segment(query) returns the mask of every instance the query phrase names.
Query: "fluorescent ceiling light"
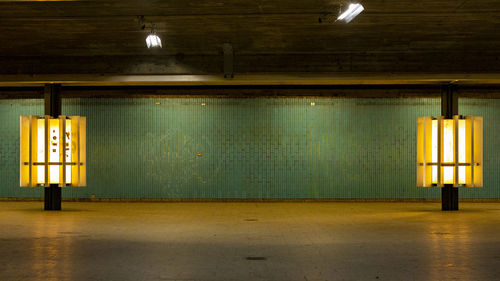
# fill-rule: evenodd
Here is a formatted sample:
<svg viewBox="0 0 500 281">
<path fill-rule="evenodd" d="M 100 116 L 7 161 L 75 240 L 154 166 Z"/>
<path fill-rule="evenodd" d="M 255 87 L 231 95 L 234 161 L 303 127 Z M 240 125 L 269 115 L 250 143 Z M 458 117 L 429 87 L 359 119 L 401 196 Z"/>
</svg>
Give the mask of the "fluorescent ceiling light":
<svg viewBox="0 0 500 281">
<path fill-rule="evenodd" d="M 337 20 L 344 21 L 347 23 L 348 23 L 351 21 L 359 14 L 364 10 L 364 8 L 361 4 L 357 3 L 355 4 L 350 4 L 348 9 L 338 16 Z"/>
<path fill-rule="evenodd" d="M 151 34 L 150 33 L 146 39 L 147 47 L 150 48 L 154 48 L 158 47 L 162 48 L 162 45 L 161 40 L 156 34 L 152 33 Z"/>
</svg>

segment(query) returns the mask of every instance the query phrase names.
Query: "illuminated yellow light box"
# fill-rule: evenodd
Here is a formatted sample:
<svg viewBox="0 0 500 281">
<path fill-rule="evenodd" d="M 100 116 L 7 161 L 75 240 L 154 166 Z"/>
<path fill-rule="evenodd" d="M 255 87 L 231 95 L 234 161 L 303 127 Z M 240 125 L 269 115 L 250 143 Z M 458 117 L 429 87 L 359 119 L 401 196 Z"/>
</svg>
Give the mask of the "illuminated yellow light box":
<svg viewBox="0 0 500 281">
<path fill-rule="evenodd" d="M 41 117 L 35 116 L 20 116 L 20 186 L 25 187 L 30 187 L 43 186 L 47 187 L 51 184 L 57 184 L 61 187 L 68 186 L 86 186 L 86 118 L 75 116 L 59 116 L 57 119 L 50 116 Z"/>
<path fill-rule="evenodd" d="M 417 186 L 427 187 L 436 186 L 442 187 L 446 184 L 450 184 L 456 187 L 464 186 L 467 187 L 481 187 L 483 184 L 483 117 L 461 116 L 456 115 L 451 119 L 446 119 L 442 116 L 437 118 L 431 117 L 419 117 L 417 124 Z"/>
</svg>

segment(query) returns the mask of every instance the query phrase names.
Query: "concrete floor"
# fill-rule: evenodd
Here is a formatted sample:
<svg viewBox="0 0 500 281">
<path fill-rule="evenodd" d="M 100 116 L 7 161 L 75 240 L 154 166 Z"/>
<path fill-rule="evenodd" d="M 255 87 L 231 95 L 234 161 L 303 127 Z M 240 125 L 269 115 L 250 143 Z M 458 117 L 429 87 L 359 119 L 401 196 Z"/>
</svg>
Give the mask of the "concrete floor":
<svg viewBox="0 0 500 281">
<path fill-rule="evenodd" d="M 446 280 L 500 280 L 500 204 L 490 203 L 475 204 L 462 202 L 460 212 L 440 212 L 440 204 L 430 203 L 63 203 L 63 212 L 42 212 L 42 202 L 0 202 L 0 280 L 196 280 Z"/>
</svg>

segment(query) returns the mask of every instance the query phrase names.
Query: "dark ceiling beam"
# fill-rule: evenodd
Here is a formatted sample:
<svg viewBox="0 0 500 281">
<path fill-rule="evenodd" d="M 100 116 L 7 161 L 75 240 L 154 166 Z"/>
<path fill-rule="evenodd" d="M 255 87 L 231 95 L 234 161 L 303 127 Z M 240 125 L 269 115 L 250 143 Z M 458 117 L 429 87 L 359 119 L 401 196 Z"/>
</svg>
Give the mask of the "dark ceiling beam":
<svg viewBox="0 0 500 281">
<path fill-rule="evenodd" d="M 234 76 L 247 73 L 282 73 L 286 72 L 295 73 L 336 73 L 340 74 L 360 72 L 365 73 L 429 73 L 500 73 L 500 57 L 495 50 L 486 50 L 482 52 L 468 52 L 450 51 L 444 54 L 439 52 L 377 52 L 365 53 L 361 52 L 322 54 L 266 54 L 246 55 L 235 52 L 234 59 Z M 102 74 L 106 75 L 115 74 L 119 75 L 160 74 L 223 74 L 223 54 L 213 55 L 189 55 L 179 54 L 170 56 L 158 55 L 141 55 L 129 56 L 125 55 L 111 56 L 0 56 L 0 74 Z"/>
<path fill-rule="evenodd" d="M 394 86 L 417 85 L 443 85 L 451 83 L 467 86 L 493 86 L 500 85 L 500 74 L 403 74 L 405 75 L 359 73 L 347 75 L 341 75 L 337 73 L 326 74 L 294 73 L 271 74 L 267 73 L 239 75 L 232 79 L 226 79 L 221 75 L 99 75 L 0 75 L 0 87 L 35 87 L 50 83 L 57 83 L 67 87 L 76 86 L 181 86 L 299 86 Z"/>
</svg>

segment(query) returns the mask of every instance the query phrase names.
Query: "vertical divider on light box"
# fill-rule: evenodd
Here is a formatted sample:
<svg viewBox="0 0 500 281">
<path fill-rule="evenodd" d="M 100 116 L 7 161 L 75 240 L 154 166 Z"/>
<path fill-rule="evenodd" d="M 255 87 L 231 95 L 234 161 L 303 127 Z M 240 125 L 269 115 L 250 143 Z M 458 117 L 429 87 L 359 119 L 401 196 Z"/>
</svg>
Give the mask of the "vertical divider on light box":
<svg viewBox="0 0 500 281">
<path fill-rule="evenodd" d="M 425 124 L 426 120 L 425 117 L 418 117 L 417 120 L 417 186 L 426 186 L 426 168 L 425 170 L 426 164 L 426 135 Z"/>
<path fill-rule="evenodd" d="M 471 178 L 470 181 L 469 185 L 472 187 L 475 186 L 474 173 L 476 162 L 475 164 L 474 149 L 474 117 L 469 117 L 470 124 L 471 128 L 470 139 L 470 151 L 471 149 L 470 156 L 470 160 L 469 162 L 471 166 L 470 167 Z"/>
<path fill-rule="evenodd" d="M 28 130 L 29 130 L 27 135 L 29 139 L 27 151 L 29 156 L 29 174 L 28 187 L 32 187 L 36 186 L 36 179 L 33 175 L 36 170 L 33 163 L 35 159 L 33 157 L 36 151 L 36 149 L 34 153 L 33 150 L 33 124 L 37 124 L 36 123 L 37 118 L 33 116 L 29 116 L 27 119 L 28 125 Z"/>
<path fill-rule="evenodd" d="M 437 146 L 438 150 L 437 155 L 438 153 L 437 172 L 437 185 L 440 186 L 444 186 L 442 174 L 443 174 L 441 163 L 443 158 L 442 154 L 443 152 L 443 123 L 442 125 L 443 117 L 441 116 L 437 118 L 438 135 L 437 140 L 438 144 Z"/>
<path fill-rule="evenodd" d="M 454 137 L 454 142 L 453 140 L 454 146 L 454 152 L 453 154 L 454 166 L 453 173 L 454 171 L 453 179 L 453 183 L 454 187 L 458 187 L 459 185 L 459 159 L 458 155 L 459 151 L 459 117 L 460 116 L 456 115 L 453 117 Z"/>
<path fill-rule="evenodd" d="M 38 136 L 38 123 L 39 117 L 37 116 L 30 116 L 30 137 L 31 141 L 29 150 L 31 155 L 30 156 L 32 161 L 31 166 L 31 175 L 30 181 L 31 185 L 28 186 L 33 187 L 38 186 L 39 182 L 38 181 L 38 165 L 33 164 L 36 162 L 40 162 L 40 159 L 38 159 L 38 138 L 43 136 Z"/>
<path fill-rule="evenodd" d="M 61 165 L 59 167 L 59 186 L 62 187 L 66 186 L 66 159 L 65 155 L 66 153 L 65 149 L 66 137 L 65 132 L 66 134 L 66 116 L 61 115 L 58 117 L 59 125 L 59 136 L 60 140 L 59 145 L 59 161 Z"/>
<path fill-rule="evenodd" d="M 80 117 L 79 120 L 78 124 L 79 134 L 79 144 L 80 142 L 79 151 L 79 156 L 81 164 L 79 170 L 80 171 L 79 178 L 79 186 L 86 186 L 86 117 Z"/>
<path fill-rule="evenodd" d="M 419 117 L 417 127 L 417 185 L 424 187 L 432 187 L 432 169 L 433 165 L 432 160 L 432 147 L 433 143 L 432 133 L 433 135 L 432 126 L 432 117 L 426 116 L 428 117 Z"/>
<path fill-rule="evenodd" d="M 31 118 L 28 116 L 20 116 L 20 186 L 31 186 L 31 170 L 32 166 L 31 145 Z"/>
<path fill-rule="evenodd" d="M 86 184 L 86 122 L 86 117 L 72 116 L 69 118 L 72 120 L 71 127 L 71 158 L 74 165 L 72 165 L 72 173 L 71 175 L 72 179 L 71 186 L 85 186 Z"/>
<path fill-rule="evenodd" d="M 50 168 L 49 164 L 50 160 L 49 158 L 49 154 L 50 144 L 49 146 L 50 140 L 50 117 L 49 115 L 45 115 L 44 122 L 44 172 L 45 173 L 44 184 L 45 188 L 50 186 Z"/>
<path fill-rule="evenodd" d="M 473 120 L 473 130 L 474 130 L 472 135 L 473 139 L 473 163 L 474 175 L 473 179 L 474 183 L 474 186 L 483 186 L 483 168 L 484 170 L 483 163 L 483 117 L 473 117 L 472 122 Z"/>
<path fill-rule="evenodd" d="M 424 145 L 425 153 L 424 161 L 426 162 L 425 170 L 426 168 L 425 175 L 426 176 L 425 181 L 426 187 L 431 187 L 432 185 L 433 167 L 434 164 L 429 165 L 429 163 L 432 163 L 433 157 L 433 134 L 432 123 L 433 118 L 429 116 L 425 118 L 424 128 L 425 136 L 425 147 Z"/>
<path fill-rule="evenodd" d="M 465 157 L 462 157 L 466 160 L 461 162 L 459 159 L 459 164 L 466 166 L 462 169 L 465 171 L 465 187 L 473 187 L 473 156 L 472 158 L 473 150 L 473 138 L 472 134 L 473 130 L 473 124 L 472 120 L 470 116 L 465 116 L 465 130 L 464 139 L 458 140 L 465 142 Z"/>
<path fill-rule="evenodd" d="M 79 184 L 80 170 L 80 163 L 79 150 L 75 152 L 75 148 L 78 148 L 80 144 L 79 126 L 80 124 L 79 120 L 80 118 L 76 116 L 70 116 L 71 121 L 72 119 L 71 134 L 71 142 L 70 144 L 72 152 L 71 155 L 71 162 L 75 164 L 71 166 L 73 167 L 70 169 L 72 170 L 71 177 L 72 177 L 71 184 L 73 186 L 78 186 Z"/>
</svg>

